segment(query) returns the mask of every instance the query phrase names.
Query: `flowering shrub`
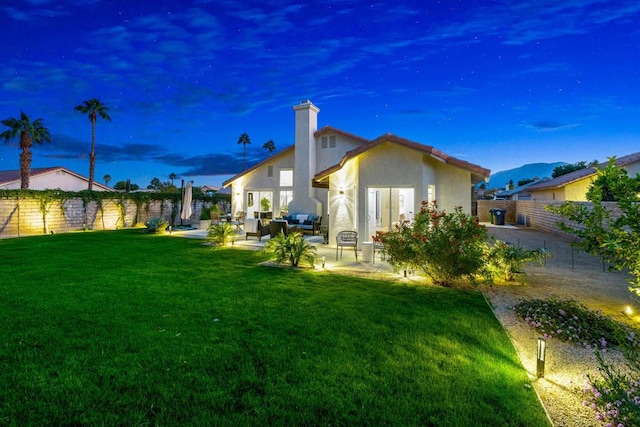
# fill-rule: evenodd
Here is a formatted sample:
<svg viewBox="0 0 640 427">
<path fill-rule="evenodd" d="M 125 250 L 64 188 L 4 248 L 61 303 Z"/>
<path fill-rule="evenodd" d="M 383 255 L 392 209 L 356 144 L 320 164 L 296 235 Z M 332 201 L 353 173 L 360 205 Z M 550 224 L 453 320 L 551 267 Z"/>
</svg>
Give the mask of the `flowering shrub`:
<svg viewBox="0 0 640 427">
<path fill-rule="evenodd" d="M 635 336 L 629 336 L 630 342 L 623 347 L 631 374 L 624 373 L 611 367 L 605 362 L 600 353 L 596 353 L 601 377 L 597 379 L 588 375 L 584 387 L 584 392 L 587 396 L 582 405 L 588 406 L 595 410 L 597 420 L 607 422 L 606 426 L 616 426 L 620 427 L 640 425 L 640 367 L 638 345 Z"/>
<path fill-rule="evenodd" d="M 388 262 L 397 270 L 415 269 L 424 272 L 435 284 L 448 285 L 465 278 L 474 282 L 474 276 L 485 271 L 484 267 L 485 263 L 483 256 L 484 244 L 487 234 L 486 228 L 478 224 L 470 215 L 463 213 L 461 207 L 456 207 L 453 213 L 438 210 L 436 202 L 429 203 L 423 201 L 421 209 L 415 216 L 412 223 L 402 223 L 393 231 L 380 237 L 383 242 Z"/>
<path fill-rule="evenodd" d="M 523 264 L 531 262 L 536 262 L 542 265 L 545 259 L 549 257 L 550 253 L 544 249 L 526 250 L 520 246 L 510 245 L 502 241 L 496 240 L 491 244 L 487 244 L 485 253 L 490 271 L 496 275 L 501 275 L 507 281 L 514 281 L 516 274 L 521 273 L 521 269 Z"/>
<path fill-rule="evenodd" d="M 564 341 L 572 342 L 595 350 L 600 373 L 599 377 L 587 376 L 583 391 L 586 395 L 583 404 L 592 408 L 596 413 L 596 420 L 608 423 L 605 425 L 619 427 L 640 425 L 640 340 L 637 333 L 628 327 L 618 323 L 600 313 L 595 313 L 574 301 L 529 300 L 519 303 L 513 308 L 518 315 L 548 338 L 554 337 Z M 626 356 L 628 372 L 622 372 L 612 367 L 605 361 L 600 352 L 614 346 L 620 348 Z"/>
<path fill-rule="evenodd" d="M 624 334 L 624 327 L 600 312 L 594 312 L 575 301 L 561 301 L 534 299 L 521 302 L 514 307 L 515 312 L 530 325 L 536 329 L 546 338 L 556 338 L 564 341 L 577 343 L 587 348 L 600 349 L 620 345 L 621 341 L 620 337 Z"/>
</svg>

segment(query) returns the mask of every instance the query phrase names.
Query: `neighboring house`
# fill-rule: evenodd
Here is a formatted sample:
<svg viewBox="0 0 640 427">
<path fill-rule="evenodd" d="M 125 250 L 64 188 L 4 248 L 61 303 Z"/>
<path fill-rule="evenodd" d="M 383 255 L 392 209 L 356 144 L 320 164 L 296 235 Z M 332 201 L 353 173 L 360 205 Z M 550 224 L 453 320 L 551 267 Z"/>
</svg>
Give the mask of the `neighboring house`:
<svg viewBox="0 0 640 427">
<path fill-rule="evenodd" d="M 320 109 L 308 100 L 293 107 L 295 114 L 295 144 L 268 158 L 264 161 L 224 182 L 223 187 L 231 186 L 232 213 L 245 212 L 250 218 L 263 211 L 260 200 L 267 199 L 274 218 L 279 217 L 285 206 L 290 213 L 323 215 L 323 225 L 329 225 L 329 241 L 335 241 L 336 233 L 342 230 L 354 230 L 359 232 L 359 242 L 369 241 L 376 231 L 388 231 L 397 221 L 411 220 L 415 212 L 420 211 L 422 201 L 437 200 L 439 208 L 451 211 L 458 205 L 466 212 L 471 213 L 472 186 L 489 177 L 490 171 L 477 165 L 450 156 L 432 147 L 388 134 L 369 140 L 329 126 L 317 129 L 317 117 Z"/>
<path fill-rule="evenodd" d="M 30 177 L 29 190 L 58 189 L 65 191 L 79 191 L 88 189 L 88 178 L 60 166 L 48 168 L 32 168 L 30 172 Z M 20 170 L 11 170 L 7 171 L 0 171 L 0 189 L 21 189 L 21 183 Z M 93 191 L 115 191 L 104 185 L 94 181 L 93 186 Z"/>
<path fill-rule="evenodd" d="M 587 191 L 592 182 L 597 176 L 597 170 L 593 167 L 588 167 L 558 177 L 550 180 L 541 182 L 528 188 L 531 193 L 531 198 L 535 200 L 580 201 L 587 201 L 586 196 Z M 629 176 L 634 176 L 640 172 L 640 152 L 636 152 L 616 159 L 615 165 L 626 170 Z M 609 162 L 603 162 L 596 167 L 602 170 Z"/>
<path fill-rule="evenodd" d="M 508 190 L 499 191 L 495 193 L 494 198 L 502 200 L 531 200 L 531 192 L 530 187 L 537 184 L 541 182 L 539 178 L 537 178 L 531 182 L 521 186 Z"/>
<path fill-rule="evenodd" d="M 212 195 L 220 190 L 220 188 L 221 187 L 204 185 L 200 187 L 200 188 L 203 194 L 208 195 L 208 196 Z"/>
</svg>

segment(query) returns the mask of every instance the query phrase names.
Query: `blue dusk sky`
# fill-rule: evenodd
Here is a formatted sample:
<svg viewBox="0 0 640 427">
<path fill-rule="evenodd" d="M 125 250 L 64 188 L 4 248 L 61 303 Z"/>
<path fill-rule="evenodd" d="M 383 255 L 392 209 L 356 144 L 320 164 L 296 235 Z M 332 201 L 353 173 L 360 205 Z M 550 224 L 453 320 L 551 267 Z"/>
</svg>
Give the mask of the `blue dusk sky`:
<svg viewBox="0 0 640 427">
<path fill-rule="evenodd" d="M 91 130 L 89 120 L 73 107 L 94 96 L 108 106 L 112 121 L 97 120 L 96 180 L 109 173 L 112 184 L 128 178 L 145 189 L 154 176 L 166 181 L 172 172 L 199 185 L 217 185 L 242 169 L 243 146 L 237 144 L 240 133 L 248 132 L 252 143 L 246 146 L 247 166 L 267 158 L 263 144 L 271 138 L 279 151 L 294 142 L 294 105 L 308 98 L 320 108 L 319 127 L 329 125 L 371 140 L 387 132 L 427 145 L 496 172 L 535 162 L 570 162 L 600 160 L 640 151 L 640 3 L 636 0 L 407 1 L 183 0 L 179 1 L 145 0 L 13 0 L 0 6 L 1 65 L 0 70 L 0 119 L 19 116 L 21 109 L 33 119 L 43 118 L 52 135 L 52 144 L 34 147 L 32 167 L 64 166 L 88 177 Z M 19 168 L 18 144 L 0 144 L 0 170 Z"/>
</svg>

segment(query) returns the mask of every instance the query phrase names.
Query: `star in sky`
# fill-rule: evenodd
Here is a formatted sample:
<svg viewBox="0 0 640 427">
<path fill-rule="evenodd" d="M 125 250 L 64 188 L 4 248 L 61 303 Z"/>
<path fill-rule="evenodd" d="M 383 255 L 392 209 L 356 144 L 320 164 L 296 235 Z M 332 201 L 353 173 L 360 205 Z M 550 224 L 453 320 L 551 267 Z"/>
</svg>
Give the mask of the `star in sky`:
<svg viewBox="0 0 640 427">
<path fill-rule="evenodd" d="M 319 126 L 329 125 L 371 140 L 387 132 L 434 147 L 495 172 L 534 162 L 600 160 L 639 151 L 640 137 L 638 71 L 640 67 L 640 3 L 630 0 L 445 1 L 369 2 L 326 0 L 321 2 L 205 0 L 186 0 L 178 2 L 82 0 L 14 0 L 10 6 L 0 6 L 3 65 L 0 69 L 0 119 L 19 116 L 21 109 L 34 119 L 41 116 L 52 135 L 52 144 L 34 147 L 33 167 L 64 166 L 87 176 L 91 135 L 90 122 L 72 108 L 88 98 L 98 98 L 110 108 L 111 122 L 97 120 L 96 179 L 108 173 L 114 182 L 128 179 L 144 188 L 154 176 L 166 181 L 171 173 L 196 181 L 194 185 L 216 185 L 242 170 L 243 146 L 236 143 L 244 131 L 252 138 L 246 153 L 249 167 L 269 156 L 262 144 L 273 139 L 278 151 L 293 143 L 293 105 L 308 98 L 320 108 Z M 0 146 L 0 169 L 18 169 L 19 151 L 15 145 Z"/>
</svg>

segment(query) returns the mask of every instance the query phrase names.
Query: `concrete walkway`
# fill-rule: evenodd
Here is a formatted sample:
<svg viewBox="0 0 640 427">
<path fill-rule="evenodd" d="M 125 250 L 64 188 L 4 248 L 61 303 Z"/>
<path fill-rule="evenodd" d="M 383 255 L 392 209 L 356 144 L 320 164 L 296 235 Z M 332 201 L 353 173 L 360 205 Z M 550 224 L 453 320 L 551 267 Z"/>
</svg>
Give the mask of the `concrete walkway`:
<svg viewBox="0 0 640 427">
<path fill-rule="evenodd" d="M 316 264 L 316 268 L 322 268 L 322 261 L 324 258 L 324 269 L 331 272 L 347 272 L 365 277 L 377 277 L 398 278 L 403 275 L 394 273 L 392 267 L 386 262 L 380 259 L 380 254 L 376 252 L 374 262 L 365 261 L 362 250 L 358 250 L 357 261 L 353 249 L 349 248 L 344 248 L 342 255 L 338 254 L 338 259 L 336 259 L 336 244 L 324 244 L 322 236 L 313 236 L 305 234 L 305 238 L 313 245 L 317 248 L 318 260 Z M 269 239 L 268 235 L 262 237 L 260 242 L 255 236 L 247 239 L 244 233 L 240 232 L 235 236 L 232 246 L 250 250 L 262 250 L 265 244 Z M 206 238 L 207 234 L 207 230 L 174 230 L 171 235 L 181 237 L 200 239 Z"/>
</svg>

